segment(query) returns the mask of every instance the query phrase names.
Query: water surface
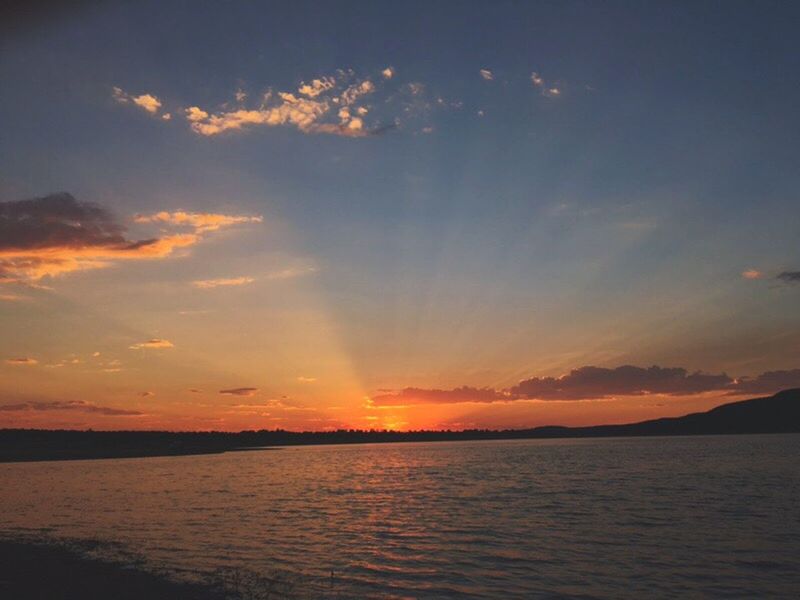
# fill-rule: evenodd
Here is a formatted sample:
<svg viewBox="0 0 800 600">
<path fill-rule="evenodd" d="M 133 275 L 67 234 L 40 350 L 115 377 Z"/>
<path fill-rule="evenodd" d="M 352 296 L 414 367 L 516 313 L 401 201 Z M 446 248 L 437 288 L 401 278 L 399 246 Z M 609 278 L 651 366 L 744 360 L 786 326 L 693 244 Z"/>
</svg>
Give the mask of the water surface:
<svg viewBox="0 0 800 600">
<path fill-rule="evenodd" d="M 800 589 L 800 435 L 496 441 L 303 447 L 201 456 L 0 464 L 0 534 L 95 540 L 116 543 L 147 558 L 149 564 L 181 574 L 232 566 L 262 573 L 291 572 L 308 595 L 362 598 L 529 598 L 561 596 L 598 597 L 795 597 Z"/>
</svg>

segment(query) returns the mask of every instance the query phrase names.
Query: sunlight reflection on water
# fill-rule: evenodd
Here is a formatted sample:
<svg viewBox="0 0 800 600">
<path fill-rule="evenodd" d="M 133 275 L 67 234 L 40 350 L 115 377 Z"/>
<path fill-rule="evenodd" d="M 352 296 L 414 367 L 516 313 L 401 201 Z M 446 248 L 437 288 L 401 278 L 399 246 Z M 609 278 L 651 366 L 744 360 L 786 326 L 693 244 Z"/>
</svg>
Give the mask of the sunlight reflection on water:
<svg viewBox="0 0 800 600">
<path fill-rule="evenodd" d="M 747 596 L 794 597 L 800 588 L 800 435 L 677 438 L 513 441 L 307 447 L 201 456 L 0 465 L 0 532 L 7 534 L 45 533 L 53 537 L 119 542 L 154 565 L 181 573 L 239 566 L 255 572 L 291 571 L 316 590 L 328 590 L 333 570 L 336 597 L 405 597 L 521 598 L 576 595 L 587 597 Z"/>
</svg>

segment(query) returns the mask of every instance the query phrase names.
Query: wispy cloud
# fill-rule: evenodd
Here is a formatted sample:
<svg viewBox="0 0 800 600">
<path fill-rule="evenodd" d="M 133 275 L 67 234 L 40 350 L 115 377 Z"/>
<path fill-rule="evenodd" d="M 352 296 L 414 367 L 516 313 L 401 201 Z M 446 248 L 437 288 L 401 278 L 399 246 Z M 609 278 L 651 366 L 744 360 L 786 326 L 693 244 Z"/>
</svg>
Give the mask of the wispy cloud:
<svg viewBox="0 0 800 600">
<path fill-rule="evenodd" d="M 240 387 L 234 388 L 220 390 L 219 393 L 225 395 L 248 396 L 252 396 L 257 393 L 259 388 L 251 387 Z"/>
<path fill-rule="evenodd" d="M 479 73 L 482 78 L 487 81 L 492 81 L 494 78 L 493 72 L 491 70 L 487 69 L 480 69 Z"/>
<path fill-rule="evenodd" d="M 154 338 L 142 342 L 136 343 L 128 347 L 131 349 L 137 350 L 144 349 L 165 349 L 174 348 L 174 344 L 168 340 L 156 338 Z"/>
<path fill-rule="evenodd" d="M 197 280 L 192 282 L 192 285 L 201 289 L 210 289 L 218 287 L 237 286 L 247 285 L 254 282 L 256 280 L 251 277 L 239 277 L 235 278 L 224 278 L 205 280 Z"/>
<path fill-rule="evenodd" d="M 313 266 L 299 266 L 297 267 L 287 267 L 287 268 L 274 271 L 265 275 L 263 279 L 272 280 L 282 280 L 300 277 L 312 274 L 318 271 L 317 267 Z"/>
<path fill-rule="evenodd" d="M 85 401 L 29 401 L 13 404 L 8 404 L 0 405 L 0 411 L 7 412 L 55 411 L 73 411 L 111 416 L 140 416 L 145 414 L 139 411 L 96 405 Z"/>
<path fill-rule="evenodd" d="M 136 215 L 133 220 L 137 223 L 162 223 L 180 226 L 187 226 L 193 228 L 195 232 L 200 233 L 215 231 L 223 227 L 247 223 L 263 223 L 263 216 L 242 216 L 213 213 L 198 213 L 179 210 L 174 212 L 163 211 L 148 215 Z"/>
<path fill-rule="evenodd" d="M 741 273 L 741 277 L 745 279 L 752 280 L 760 279 L 764 277 L 764 275 L 761 271 L 754 269 L 747 269 Z"/>
<path fill-rule="evenodd" d="M 785 283 L 796 284 L 800 283 L 800 271 L 784 271 L 777 275 L 775 278 Z"/>
<path fill-rule="evenodd" d="M 315 377 L 297 376 L 297 381 L 301 383 L 313 383 L 317 381 L 317 378 Z"/>
<path fill-rule="evenodd" d="M 156 97 L 148 93 L 143 94 L 136 96 L 130 94 L 118 87 L 112 87 L 112 95 L 117 102 L 124 104 L 132 104 L 142 109 L 151 114 L 156 114 L 162 105 L 161 101 Z"/>
<path fill-rule="evenodd" d="M 28 357 L 17 357 L 13 358 L 10 358 L 5 361 L 7 364 L 17 366 L 34 366 L 38 364 L 38 360 L 34 358 Z"/>
</svg>

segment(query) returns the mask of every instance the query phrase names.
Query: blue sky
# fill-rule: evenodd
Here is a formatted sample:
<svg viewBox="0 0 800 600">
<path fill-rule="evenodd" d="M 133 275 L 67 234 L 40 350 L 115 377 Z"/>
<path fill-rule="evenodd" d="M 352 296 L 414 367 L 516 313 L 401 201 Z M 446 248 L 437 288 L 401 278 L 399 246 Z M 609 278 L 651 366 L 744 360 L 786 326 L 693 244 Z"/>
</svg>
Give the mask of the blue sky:
<svg viewBox="0 0 800 600">
<path fill-rule="evenodd" d="M 109 209 L 138 234 L 135 216 L 181 209 L 199 214 L 260 215 L 263 223 L 215 234 L 188 255 L 51 277 L 31 294 L 48 294 L 49 309 L 4 303 L 0 318 L 17 333 L 3 348 L 7 355 L 34 354 L 50 344 L 46 333 L 63 327 L 63 353 L 73 344 L 60 303 L 77 302 L 78 321 L 91 321 L 98 311 L 142 335 L 170 337 L 176 311 L 217 314 L 213 327 L 255 336 L 203 355 L 212 366 L 237 355 L 230 377 L 258 380 L 257 358 L 268 354 L 275 370 L 254 386 L 272 395 L 284 393 L 279 373 L 299 371 L 309 337 L 280 332 L 274 323 L 297 322 L 300 330 L 326 329 L 309 368 L 349 373 L 323 393 L 302 392 L 309 406 L 339 395 L 409 387 L 448 389 L 463 385 L 503 389 L 528 376 L 556 376 L 585 365 L 659 364 L 753 376 L 764 371 L 793 369 L 800 339 L 799 286 L 777 275 L 800 270 L 798 179 L 798 9 L 790 3 L 439 2 L 408 2 L 163 2 L 95 3 L 12 25 L 0 52 L 0 110 L 5 117 L 0 138 L 0 203 L 64 192 Z M 298 87 L 328 77 L 336 81 L 336 92 L 368 81 L 373 88 L 350 107 L 368 112 L 341 117 L 342 129 L 358 121 L 361 138 L 315 127 L 339 127 L 335 108 L 309 126 L 252 124 L 205 136 L 196 126 L 239 110 L 258 111 L 265 92 L 284 92 L 311 102 Z M 231 277 L 249 277 L 256 283 L 208 298 L 186 282 Z M 190 344 L 205 345 L 206 323 L 178 326 Z M 133 102 L 146 94 L 160 103 L 152 113 Z M 194 362 L 173 358 L 186 379 Z M 192 106 L 206 113 L 202 121 L 186 120 Z M 106 384 L 96 395 L 123 392 Z"/>
</svg>

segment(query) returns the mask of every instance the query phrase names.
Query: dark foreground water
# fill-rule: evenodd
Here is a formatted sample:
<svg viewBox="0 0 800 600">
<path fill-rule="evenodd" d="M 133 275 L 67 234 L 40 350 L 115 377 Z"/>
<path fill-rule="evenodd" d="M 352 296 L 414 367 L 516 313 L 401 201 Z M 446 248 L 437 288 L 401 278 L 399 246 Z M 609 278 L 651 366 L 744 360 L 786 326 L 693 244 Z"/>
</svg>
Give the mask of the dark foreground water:
<svg viewBox="0 0 800 600">
<path fill-rule="evenodd" d="M 201 456 L 0 465 L 0 535 L 95 540 L 144 556 L 150 566 L 185 575 L 226 567 L 292 577 L 298 582 L 296 594 L 309 597 L 380 598 L 695 597 L 797 597 L 800 593 L 800 435 L 673 438 L 470 442 L 310 447 Z"/>
</svg>

